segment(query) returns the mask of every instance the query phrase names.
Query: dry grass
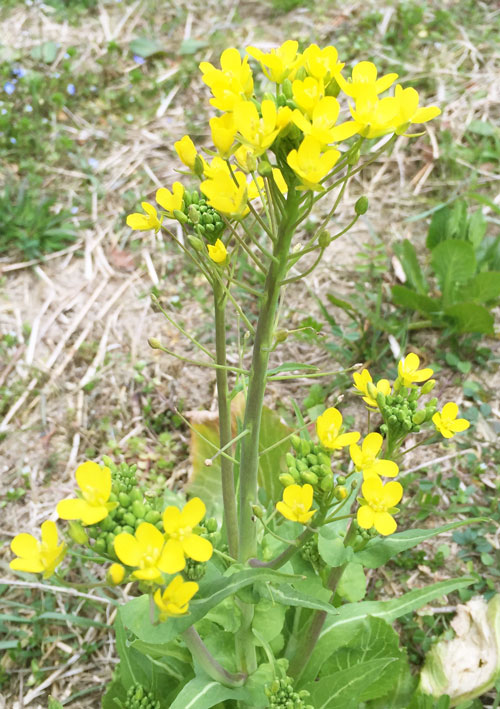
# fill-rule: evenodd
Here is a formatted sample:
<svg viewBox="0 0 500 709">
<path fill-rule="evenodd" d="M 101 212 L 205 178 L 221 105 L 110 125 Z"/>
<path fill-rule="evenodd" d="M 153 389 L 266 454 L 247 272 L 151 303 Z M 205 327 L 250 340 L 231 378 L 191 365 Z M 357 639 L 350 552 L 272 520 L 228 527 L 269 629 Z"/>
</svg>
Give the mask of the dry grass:
<svg viewBox="0 0 500 709">
<path fill-rule="evenodd" d="M 21 530 L 32 531 L 46 518 L 54 518 L 54 502 L 71 491 L 74 466 L 85 457 L 85 450 L 113 437 L 122 446 L 131 435 L 143 437 L 148 449 L 157 446 L 157 437 L 143 418 L 144 392 L 134 380 L 136 363 L 146 362 L 147 379 L 158 381 L 157 405 L 173 411 L 181 399 L 189 409 L 214 407 L 214 378 L 204 370 L 187 367 L 148 348 L 147 338 L 154 335 L 188 357 L 194 354 L 178 332 L 150 307 L 148 294 L 157 286 L 167 308 L 180 296 L 185 327 L 199 330 L 207 316 L 202 301 L 193 294 L 201 285 L 164 241 L 147 234 L 135 250 L 123 221 L 123 194 L 129 190 L 141 196 L 175 180 L 178 164 L 171 145 L 186 132 L 195 133 L 200 143 L 207 134 L 200 108 L 208 95 L 199 77 L 194 75 L 186 90 L 179 85 L 163 94 L 151 119 L 138 119 L 124 129 L 120 140 L 113 137 L 106 115 L 95 125 L 67 110 L 65 124 L 89 154 L 100 158 L 94 186 L 86 186 L 86 175 L 70 167 L 54 168 L 45 183 L 61 192 L 61 204 L 80 191 L 90 188 L 91 228 L 82 231 L 79 243 L 38 263 L 0 262 L 4 278 L 0 314 L 0 332 L 15 332 L 20 345 L 0 375 L 0 382 L 22 382 L 23 393 L 12 401 L 0 424 L 3 433 L 0 494 L 18 484 L 22 470 L 29 481 L 29 492 L 23 500 L 4 507 L 0 530 L 6 542 Z M 392 153 L 350 184 L 337 222 L 345 224 L 360 193 L 368 195 L 372 206 L 366 218 L 349 236 L 333 244 L 317 271 L 307 279 L 307 286 L 288 290 L 287 305 L 292 326 L 313 308 L 306 288 L 317 294 L 348 289 L 357 275 L 351 266 L 357 248 L 374 230 L 387 244 L 404 237 L 422 239 L 423 222 L 405 222 L 406 217 L 423 210 L 442 186 L 437 168 L 440 159 L 439 128 L 448 128 L 458 141 L 473 118 L 498 122 L 500 89 L 493 47 L 481 43 L 479 28 L 460 27 L 460 38 L 428 47 L 405 65 L 406 80 L 434 76 L 437 96 L 426 96 L 444 106 L 442 120 L 411 143 L 400 136 Z M 324 44 L 333 42 L 369 9 L 382 11 L 375 53 L 389 66 L 382 30 L 392 22 L 394 7 L 378 0 L 343 3 L 341 12 L 330 2 L 275 17 L 266 3 L 216 2 L 170 4 L 141 1 L 121 5 L 101 4 L 85 18 L 84 27 L 57 22 L 47 7 L 19 7 L 11 11 L 0 24 L 0 43 L 28 51 L 42 40 L 56 39 L 62 45 L 56 67 L 68 45 L 85 46 L 76 70 L 84 72 L 105 53 L 111 39 L 125 47 L 134 36 L 155 32 L 154 26 L 174 24 L 167 43 L 176 48 L 187 38 L 216 40 L 200 59 L 214 60 L 223 45 L 274 45 L 291 36 Z M 112 635 L 101 628 L 73 628 L 77 647 L 100 639 L 100 648 L 81 662 L 82 653 L 60 641 L 47 643 L 39 665 L 57 665 L 38 686 L 28 686 L 30 670 L 15 670 L 0 702 L 0 707 L 43 707 L 50 692 L 63 701 L 79 691 L 94 687 L 93 693 L 72 700 L 67 707 L 97 707 L 99 689 L 109 679 L 115 659 Z M 336 368 L 321 349 L 313 353 L 300 341 L 289 340 L 278 356 L 284 360 L 306 361 L 331 370 Z M 88 606 L 85 596 L 71 598 L 73 615 L 84 607 L 90 618 L 111 625 L 115 606 L 100 599 L 99 606 Z M 9 551 L 5 543 L 0 575 L 11 585 L 9 600 L 25 599 L 23 588 L 8 571 Z M 162 84 L 182 70 L 182 56 L 170 54 L 155 81 Z M 268 394 L 275 400 L 299 395 L 303 382 L 292 386 L 274 385 Z M 491 164 L 480 166 L 477 187 L 493 188 L 500 176 L 492 174 Z M 480 3 L 485 24 L 498 22 L 498 11 L 489 3 Z M 450 192 L 462 190 L 464 184 L 448 184 Z M 132 64 L 123 68 L 123 82 L 127 80 Z M 25 337 L 23 323 L 30 323 L 31 333 Z M 181 25 L 172 22 L 180 15 L 185 19 Z M 10 672 L 8 658 L 1 664 Z M 66 607 L 58 596 L 60 612 Z M 447 2 L 451 12 L 457 3 Z"/>
</svg>

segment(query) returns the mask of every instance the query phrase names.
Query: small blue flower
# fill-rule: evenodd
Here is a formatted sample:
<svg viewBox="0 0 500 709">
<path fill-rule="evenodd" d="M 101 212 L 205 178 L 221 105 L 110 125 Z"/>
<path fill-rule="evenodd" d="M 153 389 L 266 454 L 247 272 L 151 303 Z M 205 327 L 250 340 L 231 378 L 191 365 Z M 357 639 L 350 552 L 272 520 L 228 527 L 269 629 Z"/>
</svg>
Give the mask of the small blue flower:
<svg viewBox="0 0 500 709">
<path fill-rule="evenodd" d="M 73 214 L 77 214 L 79 210 L 79 207 L 77 206 L 73 206 L 70 208 L 70 212 Z"/>
<path fill-rule="evenodd" d="M 6 94 L 11 95 L 15 90 L 15 83 L 11 82 L 6 82 L 3 88 Z"/>
<path fill-rule="evenodd" d="M 146 60 L 142 57 L 136 54 L 134 54 L 133 57 L 133 59 L 135 63 L 140 65 L 144 64 Z"/>
<path fill-rule="evenodd" d="M 27 104 L 24 110 L 29 113 L 33 111 L 33 107 L 29 104 Z"/>
<path fill-rule="evenodd" d="M 22 67 L 20 66 L 16 66 L 12 68 L 12 73 L 19 78 L 23 78 L 26 74 L 26 70 Z"/>
<path fill-rule="evenodd" d="M 66 90 L 68 94 L 72 96 L 75 95 L 76 91 L 76 90 L 75 86 L 71 83 L 69 85 L 68 83 Z"/>
<path fill-rule="evenodd" d="M 12 144 L 16 144 L 17 142 L 17 141 L 15 137 L 11 137 L 10 139 L 10 143 Z"/>
<path fill-rule="evenodd" d="M 89 158 L 88 159 L 88 164 L 91 168 L 96 169 L 99 165 L 99 160 L 96 159 L 92 157 L 91 157 Z"/>
</svg>

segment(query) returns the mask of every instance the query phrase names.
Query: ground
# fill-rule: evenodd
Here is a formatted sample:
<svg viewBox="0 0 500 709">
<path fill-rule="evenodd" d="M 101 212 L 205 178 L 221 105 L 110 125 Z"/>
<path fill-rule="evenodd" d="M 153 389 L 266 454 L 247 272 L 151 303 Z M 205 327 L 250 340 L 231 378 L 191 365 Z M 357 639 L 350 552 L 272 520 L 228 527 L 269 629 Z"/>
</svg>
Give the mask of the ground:
<svg viewBox="0 0 500 709">
<path fill-rule="evenodd" d="M 214 61 L 226 46 L 271 48 L 288 38 L 337 46 L 343 61 L 373 60 L 382 71 L 398 71 L 404 83 L 418 87 L 424 105 L 438 103 L 444 112 L 417 138 L 398 137 L 392 152 L 350 183 L 332 233 L 349 223 L 358 196 L 366 194 L 371 207 L 354 229 L 329 247 L 317 271 L 287 293 L 282 318 L 288 330 L 303 326 L 306 318 L 325 323 L 321 302 L 346 332 L 349 318 L 327 302 L 328 292 L 346 299 L 381 290 L 384 317 L 392 317 L 394 334 L 378 332 L 365 312 L 363 328 L 370 331 L 370 343 L 362 351 L 343 346 L 334 325 L 324 324 L 321 337 L 291 336 L 275 354 L 275 361 L 307 361 L 331 372 L 367 363 L 379 376 L 394 369 L 401 348 L 411 349 L 440 369 L 439 397 L 456 401 L 475 425 L 460 442 L 408 456 L 406 486 L 413 493 L 408 509 L 429 525 L 442 517 L 482 514 L 497 520 L 475 536 L 441 538 L 420 557 L 408 557 L 406 570 L 392 566 L 370 583 L 388 594 L 465 571 L 468 563 L 479 574 L 477 592 L 490 593 L 497 582 L 499 512 L 492 497 L 498 497 L 500 454 L 497 439 L 500 423 L 498 337 L 445 339 L 435 330 L 406 329 L 410 318 L 390 307 L 390 289 L 402 273 L 393 245 L 408 237 L 426 263 L 424 243 L 430 211 L 462 195 L 474 210 L 482 205 L 490 235 L 498 234 L 498 46 L 499 12 L 490 2 L 359 2 L 310 4 L 284 0 L 254 3 L 185 3 L 129 2 L 25 3 L 9 1 L 0 12 L 0 62 L 4 86 L 0 151 L 5 211 L 12 208 L 7 188 L 25 183 L 29 194 L 55 194 L 54 210 L 61 212 L 77 236 L 45 256 L 0 243 L 0 343 L 1 525 L 0 627 L 7 640 L 0 640 L 0 707 L 45 706 L 50 692 L 68 707 L 94 707 L 116 661 L 112 637 L 105 628 L 113 622 L 114 607 L 80 594 L 55 596 L 10 573 L 8 541 L 20 531 L 32 530 L 53 513 L 55 502 L 72 491 L 75 465 L 104 454 L 139 462 L 146 482 L 155 484 L 158 475 L 174 488 L 189 474 L 189 430 L 183 421 L 188 412 L 214 408 L 215 377 L 148 347 L 148 338 L 156 337 L 186 358 L 196 356 L 192 347 L 151 302 L 151 295 L 202 342 L 211 343 L 210 302 L 202 278 L 161 235 L 131 233 L 124 216 L 178 177 L 179 163 L 172 144 L 187 132 L 201 143 L 207 138 L 208 94 L 196 66 L 201 61 Z M 310 380 L 270 386 L 267 400 L 287 417 L 293 398 L 301 403 L 309 392 Z M 448 617 L 435 607 L 426 614 L 427 626 L 409 620 L 403 632 L 424 634 L 413 659 L 418 662 L 427 637 L 442 631 Z M 328 404 L 335 401 L 347 375 L 320 380 Z M 362 411 L 352 393 L 345 393 L 344 410 L 358 420 Z M 34 75 L 14 73 L 21 66 Z M 29 208 L 38 214 L 35 196 Z M 15 76 L 14 90 L 5 89 Z"/>
</svg>

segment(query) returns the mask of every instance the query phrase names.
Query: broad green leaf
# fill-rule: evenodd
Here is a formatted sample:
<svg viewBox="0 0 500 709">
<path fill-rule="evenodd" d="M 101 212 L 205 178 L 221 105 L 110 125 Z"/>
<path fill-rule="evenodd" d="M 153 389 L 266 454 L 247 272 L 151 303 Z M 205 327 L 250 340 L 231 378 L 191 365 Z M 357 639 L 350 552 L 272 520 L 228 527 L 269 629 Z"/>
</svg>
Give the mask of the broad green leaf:
<svg viewBox="0 0 500 709">
<path fill-rule="evenodd" d="M 362 565 L 356 561 L 348 563 L 344 570 L 337 586 L 337 593 L 344 599 L 350 602 L 354 603 L 363 599 L 366 593 L 366 578 Z"/>
<path fill-rule="evenodd" d="M 289 584 L 280 584 L 276 586 L 266 584 L 262 584 L 259 588 L 259 592 L 263 598 L 268 598 L 275 603 L 281 604 L 284 606 L 292 606 L 312 609 L 324 611 L 330 614 L 338 615 L 338 609 L 326 602 L 320 600 L 312 596 L 299 591 Z"/>
<path fill-rule="evenodd" d="M 482 210 L 479 209 L 472 213 L 469 219 L 467 234 L 467 238 L 473 245 L 476 250 L 481 243 L 485 235 L 487 227 L 487 223 Z"/>
<path fill-rule="evenodd" d="M 433 249 L 439 243 L 448 238 L 447 233 L 447 223 L 450 210 L 450 206 L 446 206 L 433 213 L 429 227 L 426 243 L 427 249 Z"/>
<path fill-rule="evenodd" d="M 467 132 L 471 132 L 475 134 L 488 137 L 498 135 L 498 129 L 491 123 L 487 121 L 481 120 L 476 120 L 471 121 L 467 127 Z"/>
<path fill-rule="evenodd" d="M 438 313 L 441 308 L 441 305 L 438 299 L 429 297 L 429 296 L 420 294 L 406 286 L 396 285 L 391 288 L 393 300 L 396 305 L 414 310 L 426 314 Z"/>
<path fill-rule="evenodd" d="M 321 676 L 332 675 L 337 672 L 344 671 L 353 667 L 358 667 L 373 660 L 392 659 L 398 661 L 389 665 L 372 683 L 367 682 L 358 694 L 358 699 L 366 701 L 387 695 L 392 689 L 398 680 L 400 675 L 405 673 L 408 669 L 408 662 L 405 654 L 399 647 L 399 637 L 390 624 L 378 618 L 368 617 L 358 624 L 357 630 L 349 640 L 347 645 L 340 649 L 323 665 Z"/>
<path fill-rule="evenodd" d="M 120 664 L 114 671 L 111 682 L 107 685 L 105 694 L 103 696 L 101 702 L 101 709 L 117 709 L 121 706 L 124 706 L 127 696 L 127 692 L 122 683 L 120 675 Z"/>
<path fill-rule="evenodd" d="M 184 686 L 170 706 L 170 709 L 208 709 L 226 700 L 230 699 L 246 701 L 248 693 L 244 687 L 235 689 L 227 687 L 213 680 L 205 674 L 199 673 L 196 677 L 191 680 Z"/>
<path fill-rule="evenodd" d="M 134 54 L 146 59 L 156 54 L 165 52 L 165 47 L 163 43 L 158 40 L 145 37 L 137 38 L 131 41 L 129 45 L 130 51 Z"/>
<path fill-rule="evenodd" d="M 412 676 L 408 662 L 406 660 L 400 662 L 398 666 L 399 670 L 394 684 L 389 692 L 381 697 L 369 701 L 367 705 L 368 709 L 408 709 L 411 700 L 414 694 L 417 683 L 417 679 Z"/>
<path fill-rule="evenodd" d="M 390 559 L 432 537 L 459 527 L 484 522 L 486 518 L 474 518 L 472 519 L 456 521 L 436 528 L 428 529 L 411 529 L 385 537 L 381 536 L 376 537 L 370 540 L 364 549 L 355 553 L 355 560 L 358 561 L 368 568 L 377 568 L 383 565 Z"/>
<path fill-rule="evenodd" d="M 407 238 L 401 243 L 395 245 L 395 251 L 401 262 L 410 286 L 420 294 L 425 295 L 428 291 L 428 286 L 425 278 L 419 263 L 416 250 L 412 243 Z"/>
<path fill-rule="evenodd" d="M 52 41 L 47 41 L 40 45 L 33 47 L 30 53 L 32 58 L 36 61 L 41 61 L 47 64 L 50 64 L 54 62 L 57 56 L 59 50 L 59 46 L 56 42 Z"/>
<path fill-rule="evenodd" d="M 500 295 L 500 271 L 486 271 L 478 274 L 463 287 L 462 294 L 464 301 L 477 301 L 483 303 L 497 299 Z"/>
<path fill-rule="evenodd" d="M 468 332 L 472 333 L 474 332 L 486 334 L 494 334 L 494 317 L 486 307 L 472 302 L 465 302 L 463 303 L 457 303 L 444 309 L 445 314 L 455 321 L 459 332 L 465 333 Z"/>
<path fill-rule="evenodd" d="M 200 584 L 201 588 L 199 593 L 189 605 L 189 614 L 178 618 L 169 618 L 167 622 L 152 625 L 150 619 L 150 609 L 149 596 L 145 595 L 132 599 L 119 610 L 123 623 L 129 629 L 141 640 L 151 643 L 167 643 L 206 615 L 208 611 L 229 596 L 234 594 L 257 581 L 274 581 L 278 583 L 291 581 L 291 576 L 275 571 L 261 568 L 239 571 L 229 576 L 220 577 L 204 586 Z"/>
<path fill-rule="evenodd" d="M 279 475 L 286 470 L 285 457 L 291 446 L 290 440 L 286 440 L 281 443 L 259 457 L 258 481 L 260 486 L 266 491 L 268 500 L 274 501 L 281 498 L 283 488 L 279 480 Z M 282 422 L 278 414 L 267 407 L 263 407 L 259 439 L 259 451 L 264 451 L 289 435 L 292 429 Z"/>
<path fill-rule="evenodd" d="M 476 267 L 476 260 L 474 248 L 470 242 L 454 239 L 449 239 L 440 243 L 433 249 L 431 261 L 437 276 L 443 296 L 443 301 L 448 305 L 452 303 L 456 295 L 460 293 L 460 287 L 475 275 Z"/>
<path fill-rule="evenodd" d="M 269 643 L 281 632 L 285 619 L 286 607 L 282 605 L 263 598 L 254 607 L 254 615 L 252 623 L 252 627 L 257 633 L 257 638 L 261 637 Z"/>
<path fill-rule="evenodd" d="M 179 53 L 183 56 L 192 55 L 201 49 L 207 47 L 208 43 L 202 40 L 197 40 L 193 38 L 189 38 L 182 41 L 180 46 Z"/>
<path fill-rule="evenodd" d="M 368 661 L 359 665 L 350 667 L 312 682 L 304 687 L 311 693 L 311 700 L 314 704 L 315 709 L 353 709 L 359 707 L 358 697 L 366 686 L 376 681 L 381 674 L 397 662 L 397 658 L 383 658 Z"/>
<path fill-rule="evenodd" d="M 354 552 L 351 546 L 345 546 L 343 537 L 339 536 L 337 531 L 325 526 L 320 529 L 318 536 L 318 551 L 325 563 L 332 567 L 338 567 L 350 561 L 354 557 Z"/>
<path fill-rule="evenodd" d="M 220 460 L 220 455 L 210 465 L 206 465 L 205 461 L 215 455 L 220 448 L 219 437 L 219 425 L 217 420 L 202 422 L 191 421 L 191 429 L 190 450 L 192 467 L 190 476 L 185 489 L 188 496 L 199 496 L 207 506 L 207 515 L 221 518 L 222 502 L 222 494 Z"/>
<path fill-rule="evenodd" d="M 390 623 L 402 616 L 413 611 L 442 596 L 461 588 L 465 588 L 477 580 L 472 577 L 465 577 L 440 582 L 421 589 L 417 589 L 397 598 L 386 601 L 365 601 L 358 603 L 348 604 L 339 608 L 339 615 L 327 617 L 317 643 L 303 672 L 301 682 L 313 681 L 324 662 L 337 650 L 344 645 L 355 630 L 357 623 L 370 615 L 380 618 Z"/>
</svg>

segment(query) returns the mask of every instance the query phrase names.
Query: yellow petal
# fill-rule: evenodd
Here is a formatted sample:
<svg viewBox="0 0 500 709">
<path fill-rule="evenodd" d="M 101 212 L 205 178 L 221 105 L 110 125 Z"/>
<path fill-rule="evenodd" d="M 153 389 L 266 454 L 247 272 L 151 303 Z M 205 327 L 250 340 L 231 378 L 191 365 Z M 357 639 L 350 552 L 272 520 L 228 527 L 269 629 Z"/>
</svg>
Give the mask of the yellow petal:
<svg viewBox="0 0 500 709">
<path fill-rule="evenodd" d="M 169 539 L 164 546 L 161 556 L 158 562 L 158 568 L 159 568 L 166 573 L 171 574 L 176 573 L 185 568 L 185 560 L 182 545 L 177 539 Z"/>
<path fill-rule="evenodd" d="M 25 557 L 36 557 L 39 553 L 39 542 L 33 535 L 26 533 L 17 534 L 11 542 L 11 549 L 16 556 Z"/>
<path fill-rule="evenodd" d="M 70 520 L 75 520 L 82 519 L 88 507 L 87 503 L 81 499 L 66 499 L 59 502 L 56 507 L 57 513 L 61 519 Z"/>
<path fill-rule="evenodd" d="M 165 541 L 162 533 L 152 524 L 147 522 L 142 522 L 137 528 L 135 532 L 135 536 L 140 547 L 145 550 L 153 549 L 160 550 L 162 549 Z"/>
<path fill-rule="evenodd" d="M 382 492 L 382 482 L 378 476 L 374 475 L 373 477 L 370 477 L 363 482 L 362 487 L 362 495 L 368 502 L 375 497 L 379 496 Z"/>
<path fill-rule="evenodd" d="M 9 565 L 11 569 L 31 573 L 39 573 L 44 570 L 44 566 L 40 559 L 31 558 L 33 559 L 15 558 L 17 559 L 12 560 Z"/>
<path fill-rule="evenodd" d="M 109 512 L 107 506 L 97 506 L 88 504 L 84 502 L 85 506 L 82 511 L 81 520 L 83 525 L 87 526 L 95 524 L 101 521 L 107 517 Z"/>
<path fill-rule="evenodd" d="M 293 484 L 286 487 L 283 492 L 283 500 L 285 504 L 289 507 L 293 509 L 296 505 L 301 499 L 302 487 L 297 484 Z"/>
<path fill-rule="evenodd" d="M 397 527 L 396 521 L 394 519 L 388 512 L 376 512 L 374 515 L 374 519 L 373 523 L 377 531 L 381 534 L 385 536 L 389 535 L 396 531 Z"/>
<path fill-rule="evenodd" d="M 450 422 L 449 427 L 454 433 L 462 432 L 466 430 L 470 427 L 470 422 L 465 419 L 461 418 L 454 421 Z"/>
<path fill-rule="evenodd" d="M 313 487 L 308 483 L 302 486 L 302 501 L 306 509 L 308 509 L 312 506 L 313 500 Z"/>
<path fill-rule="evenodd" d="M 185 554 L 196 561 L 205 562 L 211 558 L 213 551 L 213 547 L 209 540 L 206 539 L 195 534 L 191 534 L 182 541 L 182 547 Z"/>
<path fill-rule="evenodd" d="M 95 462 L 87 461 L 79 466 L 76 471 L 75 475 L 77 483 L 84 494 L 87 490 L 92 491 L 98 491 L 104 502 L 108 499 L 111 492 L 112 481 L 110 469 L 106 467 L 102 468 Z"/>
<path fill-rule="evenodd" d="M 455 419 L 458 414 L 458 407 L 456 403 L 452 402 L 447 402 L 443 407 L 441 416 L 446 419 Z"/>
<path fill-rule="evenodd" d="M 173 506 L 169 506 L 164 510 L 163 515 L 163 526 L 166 533 L 168 535 L 175 533 L 181 525 L 181 511 L 177 507 Z"/>
<path fill-rule="evenodd" d="M 350 445 L 357 442 L 360 437 L 360 432 L 352 432 L 348 433 L 342 434 L 336 438 L 335 443 L 335 448 L 344 447 Z"/>
<path fill-rule="evenodd" d="M 162 579 L 160 571 L 155 567 L 146 567 L 142 569 L 137 569 L 130 575 L 136 578 L 142 580 L 146 580 L 153 581 L 157 580 L 159 581 Z"/>
<path fill-rule="evenodd" d="M 181 513 L 181 526 L 187 526 L 192 528 L 198 525 L 206 514 L 206 509 L 205 505 L 201 499 L 197 497 L 190 500 L 184 507 Z"/>
<path fill-rule="evenodd" d="M 380 476 L 391 477 L 395 477 L 398 475 L 399 471 L 398 465 L 394 462 L 389 460 L 381 459 L 374 462 L 374 463 L 370 468 L 370 472 Z"/>
<path fill-rule="evenodd" d="M 376 432 L 372 432 L 367 435 L 364 440 L 362 444 L 362 449 L 363 453 L 373 458 L 377 456 L 382 446 L 383 440 L 382 436 Z"/>
<path fill-rule="evenodd" d="M 287 519 L 291 521 L 297 521 L 296 515 L 294 513 L 284 502 L 280 501 L 276 503 L 276 509 Z"/>
<path fill-rule="evenodd" d="M 129 566 L 138 566 L 139 563 L 142 557 L 142 551 L 139 544 L 134 536 L 124 532 L 117 535 L 114 540 L 114 550 L 120 561 Z"/>
<path fill-rule="evenodd" d="M 388 507 L 392 507 L 396 505 L 401 499 L 403 494 L 403 487 L 398 481 L 392 481 L 387 483 L 383 486 L 384 502 Z"/>
<path fill-rule="evenodd" d="M 58 543 L 58 538 L 57 527 L 54 521 L 44 521 L 41 526 L 41 534 L 42 542 L 49 547 L 55 549 Z"/>
<path fill-rule="evenodd" d="M 357 521 L 360 526 L 365 529 L 369 529 L 373 526 L 374 516 L 374 511 L 367 505 L 363 505 L 358 508 L 357 514 Z"/>
</svg>

